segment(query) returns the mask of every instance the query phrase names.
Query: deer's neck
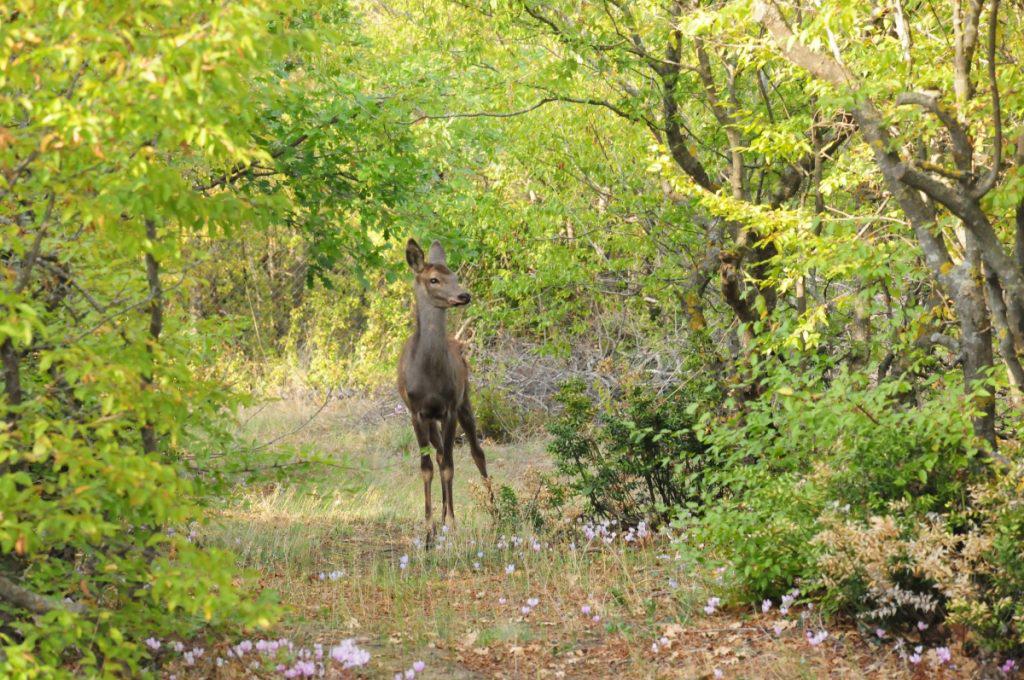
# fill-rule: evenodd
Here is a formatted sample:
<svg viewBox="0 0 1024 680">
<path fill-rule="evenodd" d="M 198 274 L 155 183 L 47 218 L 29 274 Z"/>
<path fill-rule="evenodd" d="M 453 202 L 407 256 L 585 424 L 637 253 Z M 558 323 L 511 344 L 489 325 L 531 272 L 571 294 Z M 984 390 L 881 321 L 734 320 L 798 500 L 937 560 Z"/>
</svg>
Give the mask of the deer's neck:
<svg viewBox="0 0 1024 680">
<path fill-rule="evenodd" d="M 416 331 L 415 352 L 416 358 L 425 361 L 439 361 L 447 359 L 446 314 L 446 309 L 435 307 L 425 300 L 418 299 L 416 306 Z"/>
</svg>

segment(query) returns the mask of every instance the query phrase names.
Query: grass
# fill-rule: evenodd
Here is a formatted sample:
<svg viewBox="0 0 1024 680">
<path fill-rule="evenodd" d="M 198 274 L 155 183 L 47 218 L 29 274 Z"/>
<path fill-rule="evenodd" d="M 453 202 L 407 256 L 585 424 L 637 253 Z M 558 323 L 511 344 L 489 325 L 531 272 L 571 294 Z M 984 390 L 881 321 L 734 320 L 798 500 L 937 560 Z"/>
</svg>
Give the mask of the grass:
<svg viewBox="0 0 1024 680">
<path fill-rule="evenodd" d="M 338 461 L 340 467 L 317 468 L 283 484 L 248 484 L 229 497 L 204 529 L 202 541 L 235 551 L 241 564 L 257 571 L 263 586 L 277 591 L 287 614 L 273 633 L 301 645 L 332 644 L 350 636 L 371 653 L 371 662 L 358 670 L 358 677 L 392 677 L 418 659 L 427 663 L 421 678 L 522 677 L 712 678 L 716 668 L 726 677 L 770 678 L 865 677 L 912 677 L 904 663 L 864 641 L 855 631 L 830 628 L 830 639 L 814 648 L 802 636 L 807 621 L 791 615 L 794 624 L 778 637 L 771 631 L 778 618 L 755 613 L 752 607 L 727 609 L 708 617 L 702 609 L 708 598 L 723 589 L 716 577 L 681 561 L 664 537 L 653 537 L 640 544 L 587 542 L 568 519 L 555 517 L 541 531 L 488 511 L 476 471 L 464 446 L 457 448 L 455 487 L 457 525 L 428 550 L 424 545 L 422 486 L 408 422 L 391 407 L 360 400 L 335 401 L 310 421 L 316 406 L 295 401 L 273 403 L 243 416 L 243 435 L 262 442 L 287 434 L 276 445 L 314 451 Z M 552 471 L 542 437 L 528 441 L 485 448 L 494 484 L 510 486 L 524 503 L 544 493 L 538 479 Z M 215 668 L 210 660 L 201 668 L 174 668 L 181 675 L 237 677 L 255 672 L 230 662 Z M 439 514 L 439 481 L 434 477 L 435 516 Z M 526 614 L 522 609 L 532 597 L 540 602 Z M 651 644 L 664 636 L 669 641 L 654 652 Z M 219 655 L 231 640 L 214 647 Z"/>
</svg>

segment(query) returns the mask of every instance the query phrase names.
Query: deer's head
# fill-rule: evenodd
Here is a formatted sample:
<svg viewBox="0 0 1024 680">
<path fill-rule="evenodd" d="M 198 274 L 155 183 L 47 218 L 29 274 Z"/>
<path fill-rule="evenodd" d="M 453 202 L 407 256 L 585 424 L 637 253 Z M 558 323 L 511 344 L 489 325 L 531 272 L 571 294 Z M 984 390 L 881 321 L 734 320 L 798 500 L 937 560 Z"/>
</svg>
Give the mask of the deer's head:
<svg viewBox="0 0 1024 680">
<path fill-rule="evenodd" d="M 439 241 L 434 241 L 426 257 L 418 243 L 413 239 L 409 239 L 406 249 L 406 259 L 415 276 L 414 289 L 418 300 L 439 308 L 446 308 L 467 305 L 472 297 L 459 283 L 456 274 L 447 268 L 445 252 Z"/>
</svg>

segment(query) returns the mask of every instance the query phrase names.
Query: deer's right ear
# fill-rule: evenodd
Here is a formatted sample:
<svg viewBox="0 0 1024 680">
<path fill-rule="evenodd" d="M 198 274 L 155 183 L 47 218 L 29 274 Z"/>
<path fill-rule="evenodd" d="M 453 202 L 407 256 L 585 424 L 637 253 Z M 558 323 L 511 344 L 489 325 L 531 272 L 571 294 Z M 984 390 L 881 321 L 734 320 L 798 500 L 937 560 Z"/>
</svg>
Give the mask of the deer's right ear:
<svg viewBox="0 0 1024 680">
<path fill-rule="evenodd" d="M 406 252 L 406 259 L 409 266 L 414 272 L 418 273 L 422 271 L 424 267 L 424 254 L 421 247 L 414 239 L 410 238 L 407 243 Z"/>
</svg>

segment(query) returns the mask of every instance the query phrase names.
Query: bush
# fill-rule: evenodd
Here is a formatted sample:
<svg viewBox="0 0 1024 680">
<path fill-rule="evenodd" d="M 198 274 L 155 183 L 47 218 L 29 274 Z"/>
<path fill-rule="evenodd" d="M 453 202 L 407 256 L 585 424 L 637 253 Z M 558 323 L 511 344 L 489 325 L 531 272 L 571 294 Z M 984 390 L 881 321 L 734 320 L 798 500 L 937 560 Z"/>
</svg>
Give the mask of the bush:
<svg viewBox="0 0 1024 680">
<path fill-rule="evenodd" d="M 711 558 L 715 562 L 724 558 L 731 566 L 730 570 L 739 598 L 745 601 L 759 601 L 764 598 L 775 598 L 787 592 L 795 584 L 813 576 L 819 550 L 812 542 L 817 530 L 817 518 L 823 506 L 824 493 L 818 484 L 795 473 L 771 474 L 763 468 L 753 468 L 747 482 L 750 488 L 743 494 L 725 497 L 707 507 L 702 517 L 694 517 L 688 512 L 682 512 L 675 525 L 688 531 L 687 542 L 680 547 L 698 560 Z"/>
<path fill-rule="evenodd" d="M 504 530 L 515 532 L 523 528 L 539 531 L 543 529 L 551 535 L 568 527 L 571 522 L 571 514 L 567 505 L 563 486 L 554 482 L 548 475 L 535 473 L 524 481 L 523 487 L 519 491 L 503 483 L 496 491 L 493 506 L 489 506 L 491 514 L 496 524 Z M 485 505 L 482 487 L 478 493 L 480 501 Z"/>
<path fill-rule="evenodd" d="M 950 621 L 964 624 L 973 631 L 975 643 L 985 651 L 1019 657 L 1024 654 L 1024 481 L 1024 464 L 1018 461 L 1011 468 L 1002 470 L 992 479 L 973 489 L 969 531 L 956 531 L 960 546 L 958 562 L 953 565 L 954 587 L 950 589 Z"/>
<path fill-rule="evenodd" d="M 981 645 L 1002 651 L 1020 647 L 1020 601 L 1024 580 L 1019 561 L 1024 512 L 1011 482 L 987 483 L 972 492 L 971 486 L 988 477 L 970 426 L 971 411 L 956 381 L 940 375 L 919 385 L 912 403 L 899 380 L 875 385 L 865 375 L 841 373 L 830 381 L 803 380 L 780 365 L 771 372 L 761 397 L 745 404 L 742 412 L 723 418 L 707 413 L 700 420 L 701 439 L 724 463 L 709 473 L 707 485 L 719 495 L 702 517 L 681 511 L 678 524 L 690 532 L 687 545 L 702 544 L 698 559 L 729 562 L 737 595 L 747 601 L 779 596 L 795 583 L 822 594 L 827 610 L 852 613 L 867 626 L 893 629 L 943 621 L 948 614 L 972 627 Z"/>
<path fill-rule="evenodd" d="M 483 386 L 474 390 L 472 400 L 478 427 L 481 435 L 499 443 L 508 443 L 526 438 L 533 431 L 534 425 L 528 411 L 517 403 L 504 389 L 491 386 Z"/>
<path fill-rule="evenodd" d="M 572 492 L 585 499 L 592 514 L 633 524 L 645 519 L 667 518 L 672 507 L 687 505 L 696 507 L 699 500 L 709 495 L 705 472 L 715 461 L 693 434 L 693 392 L 680 389 L 666 395 L 659 395 L 642 386 L 627 387 L 620 403 L 598 405 L 580 381 L 569 381 L 562 386 L 556 398 L 564 411 L 547 427 L 554 438 L 549 447 L 560 473 L 566 477 Z"/>
</svg>

